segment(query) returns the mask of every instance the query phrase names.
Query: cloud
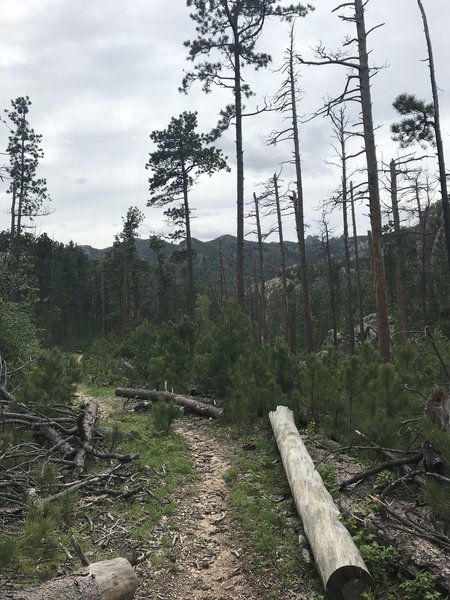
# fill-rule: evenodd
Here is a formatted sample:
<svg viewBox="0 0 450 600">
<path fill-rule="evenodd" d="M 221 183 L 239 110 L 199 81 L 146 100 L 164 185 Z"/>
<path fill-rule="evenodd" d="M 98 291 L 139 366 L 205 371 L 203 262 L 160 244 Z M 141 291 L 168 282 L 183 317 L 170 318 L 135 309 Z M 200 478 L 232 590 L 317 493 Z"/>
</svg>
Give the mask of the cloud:
<svg viewBox="0 0 450 600">
<path fill-rule="evenodd" d="M 38 231 L 47 231 L 57 239 L 101 246 L 111 245 L 129 206 L 139 206 L 147 217 L 141 232 L 167 229 L 161 210 L 146 208 L 149 174 L 144 167 L 151 147 L 149 132 L 166 127 L 171 118 L 186 110 L 198 110 L 200 130 L 206 131 L 215 125 L 220 109 L 233 100 L 229 90 L 215 90 L 206 96 L 196 84 L 188 96 L 177 93 L 184 70 L 190 68 L 182 42 L 195 34 L 184 0 L 134 0 L 125 4 L 105 0 L 3 0 L 0 27 L 0 107 L 9 108 L 11 98 L 28 94 L 32 101 L 30 121 L 36 132 L 43 134 L 45 156 L 40 165 L 40 175 L 47 177 L 54 213 L 38 221 Z M 431 98 L 422 23 L 416 4 L 408 0 L 375 0 L 367 5 L 367 27 L 385 22 L 385 26 L 370 34 L 371 64 L 387 65 L 372 81 L 374 122 L 382 127 L 376 132 L 379 157 L 388 160 L 399 151 L 390 138 L 389 125 L 397 117 L 391 105 L 395 96 L 407 90 L 427 99 Z M 234 132 L 231 128 L 218 143 L 228 156 L 232 172 L 202 178 L 190 195 L 195 212 L 193 234 L 203 240 L 235 231 L 235 203 Z M 301 125 L 301 146 L 305 193 L 305 215 L 313 231 L 320 211 L 319 205 L 339 183 L 339 172 L 327 162 L 333 154 L 330 144 L 331 129 L 327 119 L 318 119 Z M 269 148 L 265 142 L 270 131 L 284 126 L 280 115 L 269 113 L 244 120 L 244 146 L 246 201 L 251 201 L 253 190 L 292 156 L 288 142 Z M 296 47 L 303 58 L 313 58 L 313 48 L 321 41 L 330 49 L 337 48 L 345 34 L 353 34 L 351 26 L 340 21 L 330 10 L 337 4 L 329 0 L 320 0 L 315 11 L 296 23 Z M 288 25 L 269 21 L 258 45 L 272 54 L 271 68 L 255 72 L 246 68 L 243 75 L 257 94 L 246 102 L 249 112 L 276 92 L 282 80 L 279 69 L 288 40 Z M 447 30 L 450 14 L 449 0 L 436 0 L 426 6 L 433 43 L 443 122 L 444 142 L 447 147 L 450 133 L 450 98 L 446 84 L 446 62 L 450 52 L 450 40 Z M 345 84 L 346 70 L 336 66 L 321 67 L 300 67 L 300 87 L 305 91 L 299 108 L 302 117 L 314 113 L 326 97 L 340 92 Z M 4 183 L 0 191 L 0 229 L 9 227 L 9 201 Z M 0 151 L 7 146 L 8 129 L 0 126 Z M 285 220 L 290 239 L 296 238 L 292 220 Z M 287 165 L 283 167 L 286 177 L 293 173 Z M 363 228 L 367 221 L 360 215 Z"/>
</svg>

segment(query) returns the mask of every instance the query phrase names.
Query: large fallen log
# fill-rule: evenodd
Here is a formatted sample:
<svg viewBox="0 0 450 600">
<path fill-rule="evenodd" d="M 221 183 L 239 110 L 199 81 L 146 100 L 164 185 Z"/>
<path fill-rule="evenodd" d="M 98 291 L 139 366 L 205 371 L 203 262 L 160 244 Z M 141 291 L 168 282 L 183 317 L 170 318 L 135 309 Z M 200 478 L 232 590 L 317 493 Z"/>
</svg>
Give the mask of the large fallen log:
<svg viewBox="0 0 450 600">
<path fill-rule="evenodd" d="M 132 399 L 137 399 L 155 401 L 164 400 L 171 401 L 187 409 L 188 411 L 208 417 L 215 418 L 219 417 L 223 412 L 221 408 L 201 402 L 201 401 L 190 396 L 185 396 L 163 391 L 158 391 L 141 389 L 125 388 L 117 388 L 114 395 Z"/>
<path fill-rule="evenodd" d="M 371 583 L 371 577 L 363 560 L 349 533 L 340 520 L 340 513 L 331 496 L 326 489 L 306 449 L 295 425 L 292 411 L 285 406 L 278 406 L 276 410 L 268 414 L 281 456 L 288 481 L 309 542 L 328 598 L 334 600 L 351 600 L 360 598 L 362 592 Z"/>
<path fill-rule="evenodd" d="M 37 587 L 18 591 L 2 591 L 2 599 L 7 600 L 131 600 L 134 596 L 138 583 L 135 573 L 130 563 L 124 557 L 93 563 L 71 575 L 55 579 Z"/>
</svg>

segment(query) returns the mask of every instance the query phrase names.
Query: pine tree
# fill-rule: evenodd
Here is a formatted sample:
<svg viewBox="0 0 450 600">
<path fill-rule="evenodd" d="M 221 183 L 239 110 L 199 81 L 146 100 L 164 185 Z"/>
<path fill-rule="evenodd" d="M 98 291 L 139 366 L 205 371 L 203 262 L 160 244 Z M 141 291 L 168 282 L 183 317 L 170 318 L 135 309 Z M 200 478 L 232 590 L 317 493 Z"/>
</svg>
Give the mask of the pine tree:
<svg viewBox="0 0 450 600">
<path fill-rule="evenodd" d="M 10 248 L 13 257 L 18 260 L 20 253 L 20 239 L 24 226 L 23 222 L 24 218 L 32 219 L 39 215 L 44 202 L 49 200 L 45 179 L 36 177 L 37 169 L 40 160 L 44 155 L 41 147 L 42 135 L 38 135 L 30 125 L 28 121 L 29 108 L 31 104 L 29 97 L 25 96 L 11 101 L 12 110 L 5 110 L 13 125 L 9 139 L 7 150 L 9 157 L 9 166 L 7 170 L 11 181 L 7 192 L 12 195 L 11 210 Z"/>
<path fill-rule="evenodd" d="M 280 0 L 187 0 L 187 6 L 192 9 L 190 16 L 196 25 L 197 39 L 184 42 L 189 51 L 188 60 L 194 61 L 201 60 L 184 77 L 181 90 L 187 92 L 195 80 L 201 81 L 205 93 L 210 92 L 212 85 L 232 90 L 235 102 L 227 106 L 223 112 L 220 127 L 227 126 L 234 118 L 235 124 L 236 146 L 237 208 L 237 283 L 238 303 L 242 308 L 244 301 L 244 173 L 243 148 L 243 120 L 244 112 L 243 99 L 251 96 L 252 92 L 248 84 L 244 82 L 243 67 L 250 66 L 259 69 L 267 66 L 271 60 L 270 54 L 256 51 L 256 45 L 260 37 L 266 21 L 272 17 L 289 20 L 296 16 L 305 16 L 311 7 L 307 8 L 300 4 L 284 6 Z M 202 60 L 208 55 L 208 60 Z"/>
<path fill-rule="evenodd" d="M 186 242 L 186 254 L 188 269 L 188 314 L 193 319 L 195 308 L 195 297 L 193 267 L 193 253 L 191 231 L 191 209 L 189 203 L 189 193 L 196 179 L 203 174 L 211 175 L 215 172 L 227 168 L 226 162 L 220 150 L 210 145 L 208 135 L 197 133 L 197 113 L 184 112 L 177 118 L 172 118 L 166 130 L 153 131 L 150 135 L 151 140 L 156 144 L 157 149 L 151 153 L 146 168 L 152 170 L 153 174 L 149 180 L 149 185 L 152 196 L 148 202 L 149 206 L 165 206 L 169 204 L 177 203 L 177 205 L 167 208 L 164 214 L 168 217 L 176 229 L 170 236 L 174 239 L 184 238 Z"/>
</svg>

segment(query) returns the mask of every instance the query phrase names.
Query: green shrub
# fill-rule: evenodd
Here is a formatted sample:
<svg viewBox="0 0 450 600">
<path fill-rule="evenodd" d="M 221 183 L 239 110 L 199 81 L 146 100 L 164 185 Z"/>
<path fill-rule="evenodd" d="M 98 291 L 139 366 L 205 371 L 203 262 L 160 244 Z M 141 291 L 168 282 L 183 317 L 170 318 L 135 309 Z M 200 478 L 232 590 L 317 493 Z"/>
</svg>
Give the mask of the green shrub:
<svg viewBox="0 0 450 600">
<path fill-rule="evenodd" d="M 28 370 L 24 372 L 21 384 L 16 394 L 17 400 L 26 404 L 35 403 L 41 411 L 50 415 L 55 404 L 69 404 L 75 392 L 75 382 L 80 380 L 81 371 L 75 357 L 63 355 L 58 349 L 42 351 L 37 359 Z"/>
<path fill-rule="evenodd" d="M 155 430 L 164 435 L 168 434 L 172 423 L 181 413 L 180 407 L 168 402 L 160 401 L 153 405 L 152 412 L 153 422 Z"/>
<path fill-rule="evenodd" d="M 438 600 L 442 597 L 440 593 L 436 591 L 435 586 L 436 578 L 429 574 L 418 571 L 415 574 L 413 579 L 405 581 L 400 585 L 403 594 L 402 596 L 403 600 Z"/>
</svg>

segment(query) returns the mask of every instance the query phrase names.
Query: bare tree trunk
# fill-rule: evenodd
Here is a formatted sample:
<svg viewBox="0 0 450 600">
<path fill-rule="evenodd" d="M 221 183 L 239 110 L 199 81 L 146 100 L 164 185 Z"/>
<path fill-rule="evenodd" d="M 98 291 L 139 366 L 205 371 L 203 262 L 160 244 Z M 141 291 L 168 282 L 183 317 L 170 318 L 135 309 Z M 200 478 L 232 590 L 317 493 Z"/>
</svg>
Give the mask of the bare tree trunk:
<svg viewBox="0 0 450 600">
<path fill-rule="evenodd" d="M 264 259 L 263 245 L 258 198 L 255 193 L 253 194 L 255 210 L 255 216 L 257 231 L 259 266 L 259 281 L 261 301 L 261 313 L 263 340 L 267 341 L 268 337 L 267 324 L 267 304 L 265 284 Z"/>
<path fill-rule="evenodd" d="M 190 220 L 190 212 L 188 200 L 188 177 L 183 164 L 183 200 L 184 208 L 185 228 L 186 238 L 187 260 L 188 282 L 188 314 L 192 321 L 195 317 L 195 288 L 193 266 L 193 253 Z"/>
<path fill-rule="evenodd" d="M 336 350 L 338 348 L 337 327 L 336 307 L 336 303 L 334 289 L 332 274 L 331 256 L 329 244 L 329 238 L 328 225 L 324 220 L 325 236 L 325 247 L 326 259 L 328 267 L 329 278 L 330 296 L 331 312 L 332 316 L 333 332 L 333 345 Z"/>
<path fill-rule="evenodd" d="M 420 242 L 419 247 L 418 258 L 421 274 L 421 302 L 423 326 L 425 326 L 428 322 L 428 295 L 427 256 L 427 242 L 426 229 L 427 223 L 428 205 L 423 211 L 422 209 L 420 197 L 419 184 L 416 180 L 415 189 L 418 212 Z"/>
<path fill-rule="evenodd" d="M 102 336 L 106 336 L 106 309 L 105 292 L 104 271 L 104 267 L 102 263 L 101 270 L 100 292 L 101 298 L 101 328 Z"/>
<path fill-rule="evenodd" d="M 16 232 L 16 187 L 13 181 L 12 199 L 11 208 L 11 216 L 10 239 L 10 249 L 11 255 L 14 255 L 14 248 Z"/>
<path fill-rule="evenodd" d="M 234 49 L 234 86 L 236 129 L 236 150 L 237 172 L 237 263 L 236 267 L 237 279 L 237 297 L 239 306 L 243 309 L 245 296 L 244 271 L 244 175 L 243 152 L 242 123 L 242 107 L 241 76 L 240 53 L 240 42 L 237 35 L 237 29 L 235 29 Z"/>
<path fill-rule="evenodd" d="M 396 288 L 396 300 L 401 330 L 405 332 L 403 336 L 407 337 L 406 333 L 409 329 L 405 298 L 405 284 L 404 279 L 405 259 L 401 229 L 399 209 L 398 198 L 397 173 L 396 163 L 393 158 L 390 163 L 390 176 L 391 202 L 393 215 L 395 242 L 395 266 Z"/>
<path fill-rule="evenodd" d="M 253 285 L 251 293 L 250 311 L 250 315 L 255 346 L 262 347 L 262 342 L 261 308 L 259 285 L 257 271 L 255 261 L 252 261 L 253 281 Z"/>
<path fill-rule="evenodd" d="M 352 218 L 353 238 L 354 245 L 355 265 L 357 285 L 358 310 L 359 318 L 360 342 L 363 342 L 364 338 L 364 317 L 363 296 L 361 280 L 361 276 L 359 256 L 359 249 L 355 211 L 355 202 L 352 182 L 350 182 L 350 197 Z"/>
<path fill-rule="evenodd" d="M 276 203 L 277 221 L 280 248 L 281 268 L 282 285 L 283 293 L 283 313 L 284 335 L 284 340 L 287 347 L 290 347 L 289 338 L 288 306 L 288 297 L 287 286 L 286 267 L 285 252 L 283 235 L 282 224 L 282 219 L 278 183 L 278 179 L 275 173 L 273 177 L 275 199 Z"/>
<path fill-rule="evenodd" d="M 223 259 L 223 255 L 222 238 L 219 238 L 219 255 L 220 277 L 220 291 L 221 305 L 222 307 L 227 300 L 227 288 L 225 274 L 224 264 Z"/>
<path fill-rule="evenodd" d="M 353 304 L 353 296 L 352 287 L 351 268 L 349 242 L 347 203 L 347 194 L 346 171 L 345 166 L 343 166 L 343 200 L 342 204 L 343 222 L 344 247 L 345 263 L 347 307 L 347 317 L 350 354 L 354 354 L 355 350 L 355 334 L 354 327 Z"/>
<path fill-rule="evenodd" d="M 449 272 L 450 270 L 450 210 L 447 183 L 447 177 L 440 121 L 440 114 L 438 90 L 435 73 L 434 59 L 432 46 L 426 14 L 421 0 L 417 0 L 420 12 L 422 17 L 427 46 L 429 67 L 434 109 L 434 126 L 436 141 L 436 146 L 439 168 L 439 175 L 441 191 L 443 215 L 446 244 L 447 259 Z"/>
<path fill-rule="evenodd" d="M 379 354 L 383 361 L 388 362 L 390 358 L 389 318 L 388 312 L 382 234 L 382 227 L 377 159 L 372 112 L 372 106 L 370 86 L 370 73 L 368 61 L 367 42 L 367 37 L 365 25 L 363 0 L 355 0 L 355 18 L 357 30 L 359 58 L 359 77 L 367 169 L 368 176 L 369 194 L 370 218 L 372 234 L 372 254 L 377 314 L 378 344 Z"/>
<path fill-rule="evenodd" d="M 306 255 L 304 215 L 304 206 L 301 161 L 297 110 L 296 81 L 294 65 L 294 38 L 291 34 L 291 43 L 289 53 L 289 71 L 290 99 L 292 114 L 292 132 L 294 147 L 294 159 L 296 175 L 296 189 L 297 195 L 293 194 L 293 202 L 299 248 L 303 307 L 303 320 L 305 336 L 305 349 L 309 353 L 314 351 L 314 330 L 308 278 Z"/>
</svg>

